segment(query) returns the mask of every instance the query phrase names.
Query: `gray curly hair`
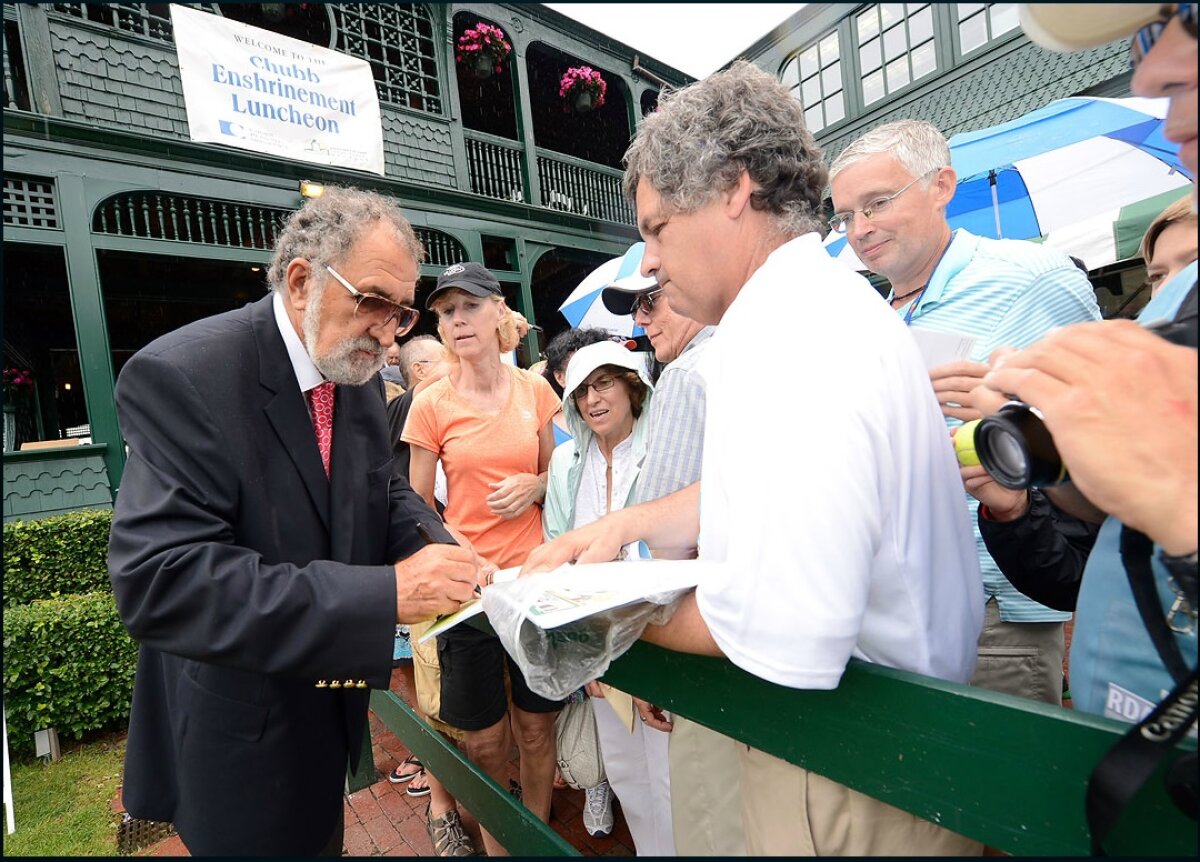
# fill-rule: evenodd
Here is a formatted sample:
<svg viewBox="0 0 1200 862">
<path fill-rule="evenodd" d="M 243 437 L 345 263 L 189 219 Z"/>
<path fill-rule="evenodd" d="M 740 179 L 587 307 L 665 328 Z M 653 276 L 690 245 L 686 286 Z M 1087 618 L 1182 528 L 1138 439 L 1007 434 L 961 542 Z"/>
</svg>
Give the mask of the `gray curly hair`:
<svg viewBox="0 0 1200 862">
<path fill-rule="evenodd" d="M 412 227 L 394 200 L 376 193 L 347 187 L 327 187 L 321 197 L 309 199 L 289 217 L 277 237 L 274 254 L 267 274 L 269 288 L 285 292 L 287 267 L 294 258 L 304 258 L 314 262 L 339 263 L 358 239 L 377 224 L 387 224 L 394 228 L 398 239 L 419 266 L 424 259 L 425 252 Z"/>
<path fill-rule="evenodd" d="M 636 206 L 636 190 L 643 177 L 654 188 L 670 211 L 687 213 L 695 211 L 732 186 L 744 170 L 759 188 L 751 194 L 753 208 L 771 213 L 779 233 L 790 237 L 813 231 L 823 234 L 822 199 L 827 180 L 820 149 L 804 124 L 802 106 L 776 78 L 743 60 L 727 69 L 680 90 L 663 93 L 656 111 L 647 116 L 625 155 L 624 194 Z"/>
<path fill-rule="evenodd" d="M 855 140 L 842 151 L 833 162 L 829 170 L 831 182 L 842 170 L 878 154 L 890 154 L 913 178 L 924 178 L 921 186 L 926 187 L 934 180 L 929 175 L 937 169 L 951 165 L 951 153 L 945 136 L 932 124 L 921 120 L 905 119 L 878 126 Z"/>
</svg>

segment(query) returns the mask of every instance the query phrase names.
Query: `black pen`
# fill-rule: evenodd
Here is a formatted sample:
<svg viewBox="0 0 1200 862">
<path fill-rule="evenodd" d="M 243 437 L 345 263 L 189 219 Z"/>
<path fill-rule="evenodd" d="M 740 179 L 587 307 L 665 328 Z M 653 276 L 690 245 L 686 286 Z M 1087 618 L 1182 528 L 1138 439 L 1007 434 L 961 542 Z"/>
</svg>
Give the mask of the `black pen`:
<svg viewBox="0 0 1200 862">
<path fill-rule="evenodd" d="M 435 538 L 429 528 L 422 522 L 418 520 L 416 528 L 419 536 L 428 544 L 450 544 L 457 545 L 456 541 L 442 541 Z M 474 588 L 475 594 L 481 596 L 481 588 L 477 583 Z"/>
</svg>

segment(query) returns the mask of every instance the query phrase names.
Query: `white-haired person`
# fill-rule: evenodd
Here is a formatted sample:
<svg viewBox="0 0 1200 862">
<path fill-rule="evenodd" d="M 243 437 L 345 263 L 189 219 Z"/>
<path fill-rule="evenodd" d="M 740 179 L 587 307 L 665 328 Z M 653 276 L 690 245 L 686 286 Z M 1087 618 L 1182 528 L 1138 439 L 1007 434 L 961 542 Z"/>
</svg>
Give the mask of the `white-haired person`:
<svg viewBox="0 0 1200 862">
<path fill-rule="evenodd" d="M 416 395 L 401 438 L 411 446 L 410 478 L 414 490 L 433 506 L 436 466 L 440 458 L 447 479 L 446 523 L 459 531 L 494 569 L 519 565 L 542 540 L 541 508 L 553 443 L 552 420 L 560 402 L 544 378 L 503 362 L 500 355 L 513 349 L 519 340 L 518 323 L 505 303 L 498 280 L 478 262 L 452 265 L 441 274 L 426 306 L 437 315 L 439 335 L 455 365 L 448 375 Z M 440 720 L 462 731 L 466 754 L 503 787 L 509 753 L 509 699 L 504 679 L 511 681 L 511 715 L 519 753 L 523 803 L 544 821 L 548 821 L 555 765 L 554 720 L 562 705 L 535 695 L 496 637 L 463 624 L 437 637 L 441 680 Z M 503 849 L 485 829 L 482 836 L 488 855 L 503 854 Z"/>
<path fill-rule="evenodd" d="M 888 301 L 899 318 L 912 330 L 959 333 L 974 339 L 969 359 L 931 367 L 930 379 L 949 429 L 979 417 L 968 396 L 988 370 L 987 359 L 999 345 L 1022 347 L 1034 342 L 1055 327 L 1101 317 L 1088 277 L 1064 253 L 1026 241 L 988 239 L 949 226 L 945 211 L 958 186 L 945 136 L 929 122 L 908 119 L 878 126 L 852 142 L 831 164 L 830 179 L 834 213 L 829 226 L 845 235 L 863 263 L 892 283 Z M 983 577 L 981 589 L 985 598 L 985 622 L 978 646 L 978 662 L 971 684 L 1060 706 L 1063 692 L 1064 624 L 1070 614 L 1036 602 L 1015 589 L 1001 573 L 976 530 L 976 548 Z M 978 501 L 962 494 L 973 523 Z"/>
</svg>

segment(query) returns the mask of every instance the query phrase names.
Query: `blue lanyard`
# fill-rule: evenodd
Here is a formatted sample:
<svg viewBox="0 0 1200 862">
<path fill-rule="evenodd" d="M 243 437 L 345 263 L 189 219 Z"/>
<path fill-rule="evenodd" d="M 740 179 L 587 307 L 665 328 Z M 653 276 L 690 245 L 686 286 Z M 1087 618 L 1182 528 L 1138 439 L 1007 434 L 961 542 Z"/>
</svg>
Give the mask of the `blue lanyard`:
<svg viewBox="0 0 1200 862">
<path fill-rule="evenodd" d="M 909 308 L 904 318 L 904 324 L 907 326 L 911 325 L 912 318 L 917 307 L 923 298 L 924 292 L 928 285 L 921 289 L 921 293 L 909 306 Z"/>
<path fill-rule="evenodd" d="M 924 287 L 922 287 L 918 296 L 909 306 L 903 321 L 906 326 L 910 326 L 914 315 L 919 305 L 924 298 L 924 295 L 929 285 L 933 280 L 937 270 L 954 240 L 954 232 L 952 232 L 951 239 L 942 252 Z"/>
</svg>

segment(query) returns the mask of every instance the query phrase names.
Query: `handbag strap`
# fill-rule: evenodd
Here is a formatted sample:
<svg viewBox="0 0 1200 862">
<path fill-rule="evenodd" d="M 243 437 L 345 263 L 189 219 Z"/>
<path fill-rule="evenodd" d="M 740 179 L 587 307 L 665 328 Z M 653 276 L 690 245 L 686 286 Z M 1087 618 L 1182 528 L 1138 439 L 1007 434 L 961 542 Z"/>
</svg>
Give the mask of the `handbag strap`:
<svg viewBox="0 0 1200 862">
<path fill-rule="evenodd" d="M 1198 712 L 1197 690 L 1198 668 L 1188 669 L 1179 646 L 1166 622 L 1151 566 L 1152 542 L 1147 536 L 1126 526 L 1121 529 L 1120 553 L 1139 614 L 1160 658 L 1175 682 L 1174 688 L 1145 718 L 1122 737 L 1104 756 L 1094 769 L 1090 778 L 1086 798 L 1086 815 L 1090 832 L 1093 855 L 1105 855 L 1103 843 L 1130 801 L 1196 721 Z M 1194 805 L 1188 810 L 1186 795 L 1176 791 L 1172 790 L 1172 797 L 1185 813 L 1195 818 Z"/>
</svg>

